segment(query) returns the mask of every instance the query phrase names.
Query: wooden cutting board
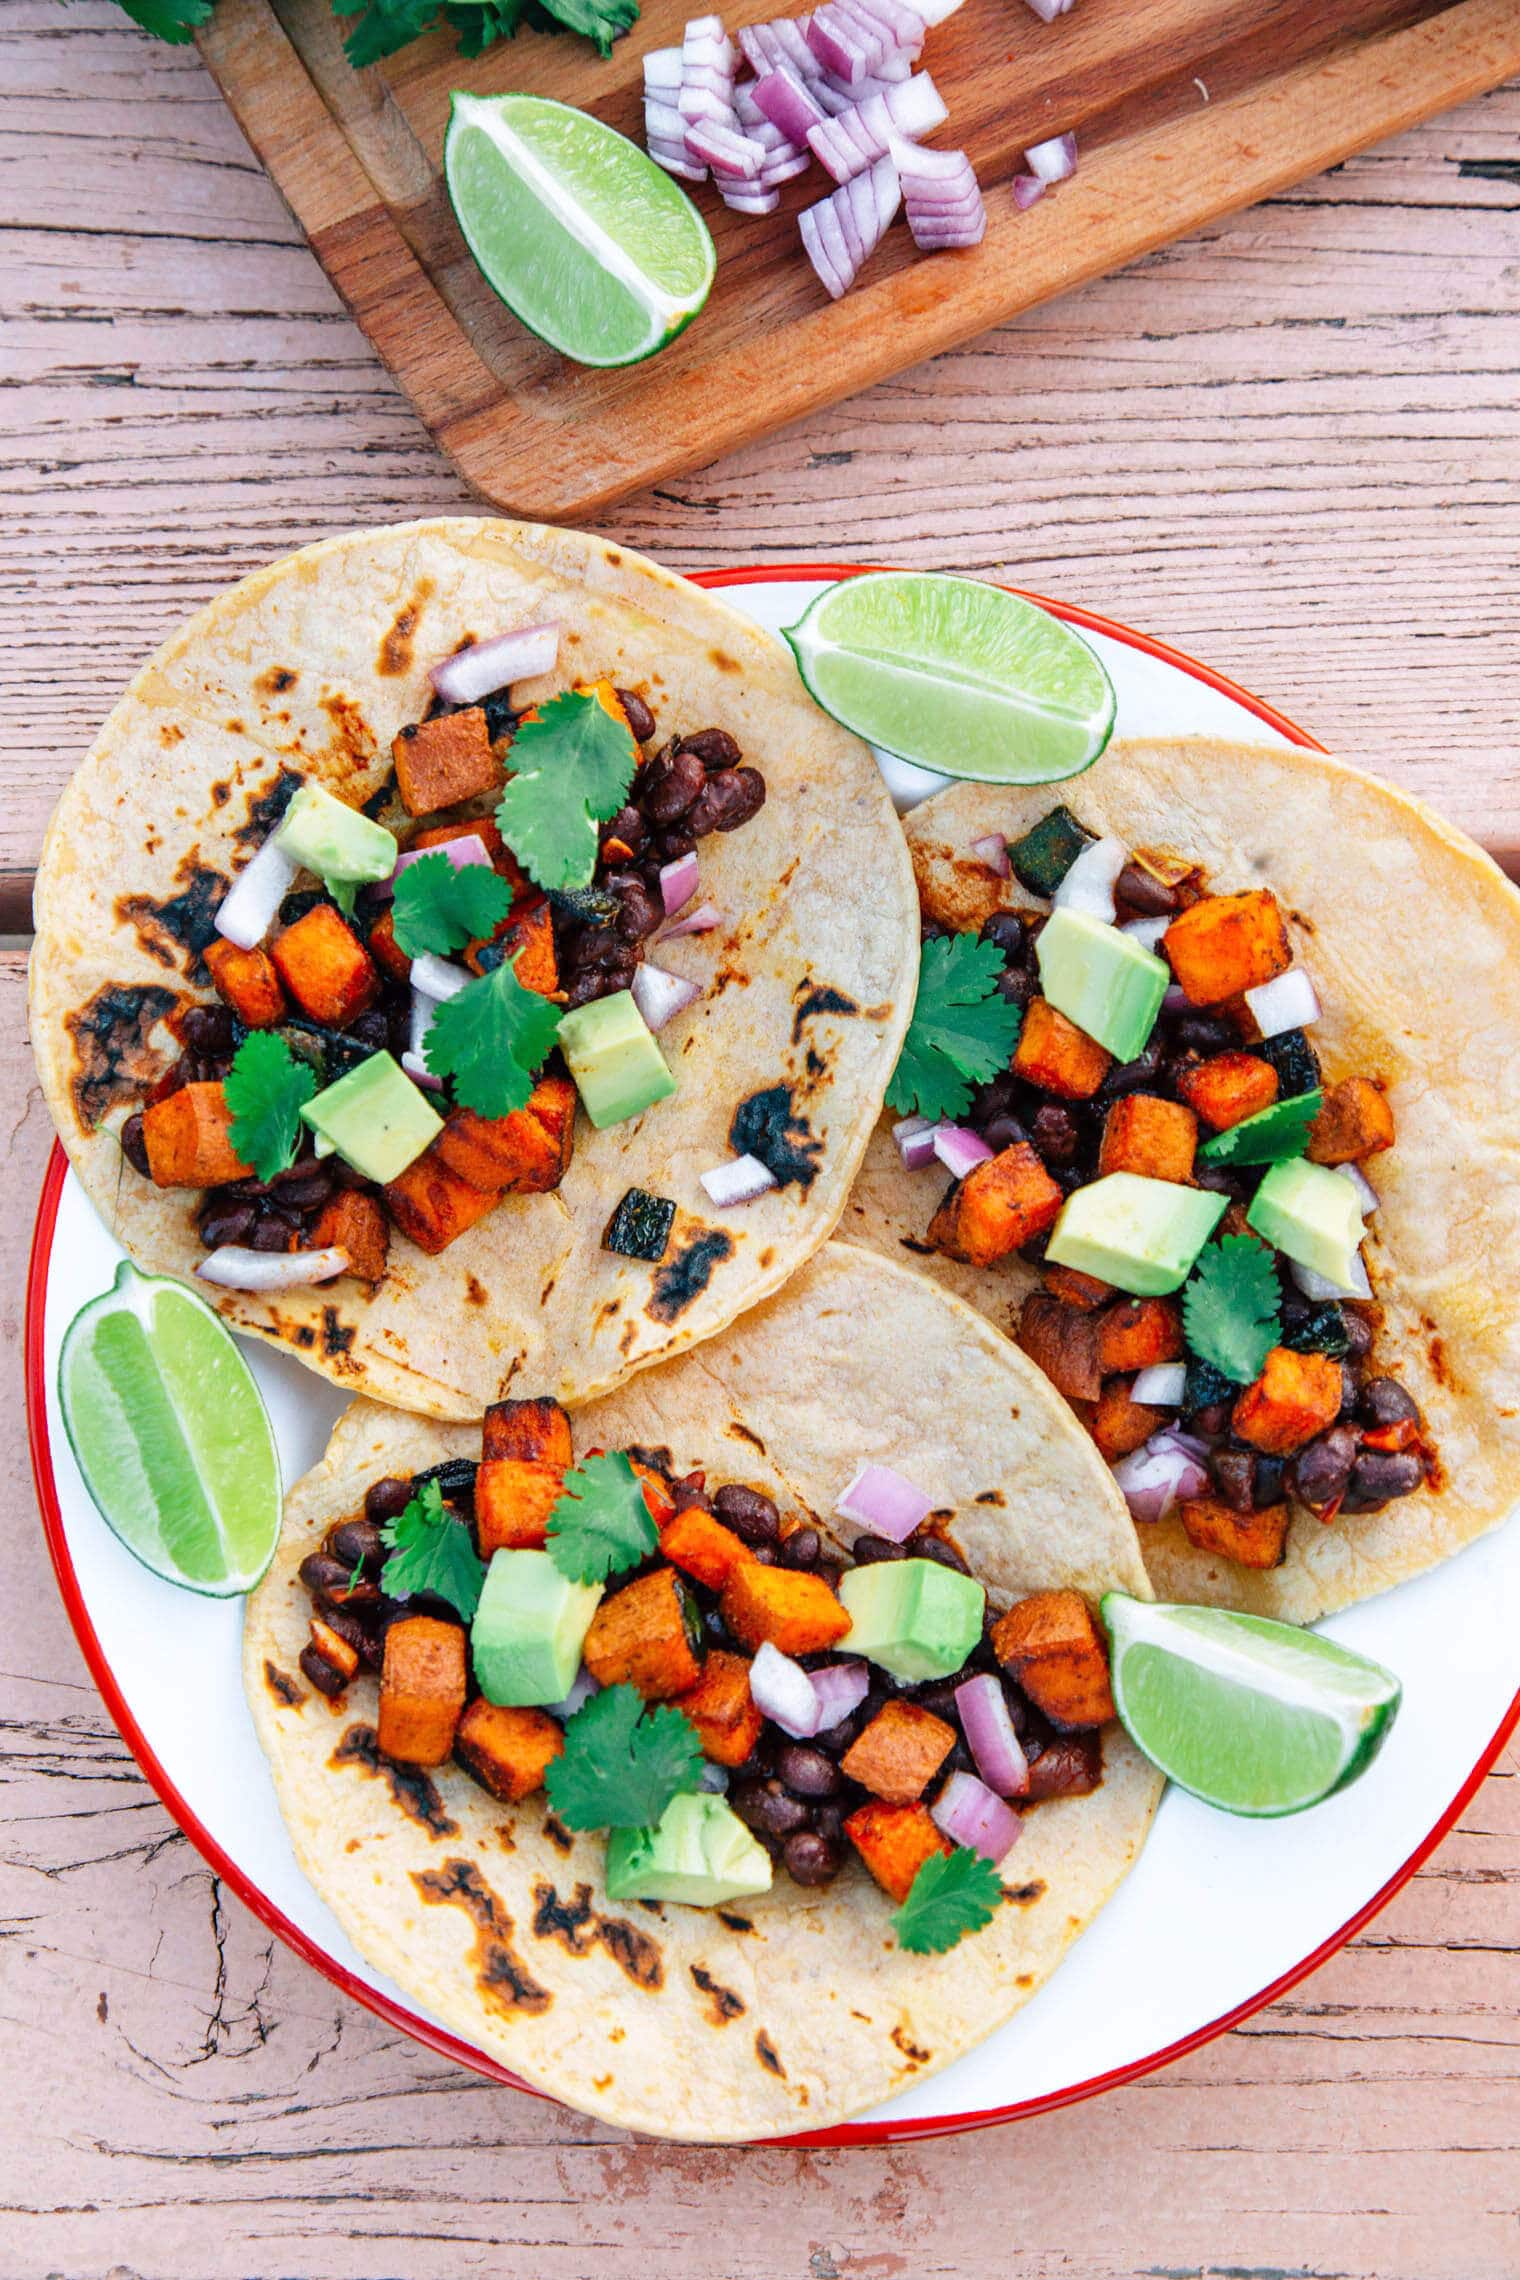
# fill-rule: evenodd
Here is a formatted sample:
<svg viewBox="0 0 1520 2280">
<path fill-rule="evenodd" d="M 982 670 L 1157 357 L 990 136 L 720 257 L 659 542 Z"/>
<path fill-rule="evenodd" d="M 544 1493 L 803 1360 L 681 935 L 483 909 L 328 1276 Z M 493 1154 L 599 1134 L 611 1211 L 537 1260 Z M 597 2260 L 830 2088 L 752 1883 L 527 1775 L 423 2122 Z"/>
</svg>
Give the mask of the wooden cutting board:
<svg viewBox="0 0 1520 2280">
<path fill-rule="evenodd" d="M 930 36 L 925 57 L 952 113 L 935 142 L 968 148 L 988 198 L 989 232 L 975 252 L 921 257 L 897 225 L 844 302 L 831 304 L 801 251 L 794 215 L 830 187 L 820 168 L 786 189 L 779 212 L 760 220 L 727 214 L 708 184 L 695 191 L 719 247 L 719 273 L 707 309 L 676 343 L 647 363 L 614 372 L 570 365 L 526 332 L 492 294 L 464 250 L 439 171 L 450 91 L 525 88 L 574 102 L 637 134 L 643 54 L 677 39 L 691 0 L 644 0 L 642 18 L 607 62 L 571 36 L 527 33 L 467 63 L 440 32 L 361 74 L 348 66 L 328 0 L 221 0 L 201 49 L 241 125 L 302 224 L 329 276 L 443 448 L 490 502 L 525 516 L 571 521 L 593 516 L 631 491 L 715 457 L 1296 181 L 1520 71 L 1520 0 L 1077 0 L 1074 12 L 1046 27 L 1018 0 L 971 0 Z M 1080 173 L 1020 215 L 1007 189 L 1027 144 L 1071 128 L 1080 138 Z M 727 28 L 780 11 L 761 0 L 742 0 Z"/>
</svg>

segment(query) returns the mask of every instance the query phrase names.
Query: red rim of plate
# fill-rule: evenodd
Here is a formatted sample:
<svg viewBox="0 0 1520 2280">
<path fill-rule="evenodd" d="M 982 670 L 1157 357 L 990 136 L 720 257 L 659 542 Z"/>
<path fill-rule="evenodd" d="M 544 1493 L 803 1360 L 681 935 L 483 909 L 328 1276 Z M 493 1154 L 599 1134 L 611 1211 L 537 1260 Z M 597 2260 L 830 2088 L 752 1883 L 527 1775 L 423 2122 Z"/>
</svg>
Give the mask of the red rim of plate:
<svg viewBox="0 0 1520 2280">
<path fill-rule="evenodd" d="M 542 2096 L 464 2041 L 360 1980 L 282 1913 L 212 1836 L 176 1789 L 139 1727 L 101 1647 L 73 1566 L 54 1476 L 46 1409 L 44 1338 L 47 1285 L 56 1220 L 68 1165 L 63 1149 L 55 1141 L 39 1201 L 27 1281 L 25 1329 L 25 1394 L 32 1470 L 48 1548 L 67 1613 L 93 1679 L 122 1737 L 159 1800 L 195 1848 L 261 1923 L 339 1990 L 440 2056 L 508 2087 Z M 1408 1859 L 1358 1911 L 1299 1963 L 1232 2009 L 1156 2052 L 1061 2090 L 1003 2106 L 903 2122 L 853 2123 L 767 2142 L 795 2146 L 845 2146 L 903 2142 L 948 2136 L 1056 2110 L 1142 2078 L 1218 2038 L 1285 1994 L 1339 1950 L 1399 1892 L 1455 1825 L 1520 1720 L 1519 1691 L 1487 1747 L 1434 1827 Z M 1326 749 L 1287 717 L 1182 651 L 1102 615 L 1010 587 L 1072 626 L 1106 634 L 1224 694 L 1302 749 Z M 713 591 L 739 585 L 814 582 L 856 576 L 875 565 L 799 564 L 695 573 L 691 582 Z"/>
</svg>

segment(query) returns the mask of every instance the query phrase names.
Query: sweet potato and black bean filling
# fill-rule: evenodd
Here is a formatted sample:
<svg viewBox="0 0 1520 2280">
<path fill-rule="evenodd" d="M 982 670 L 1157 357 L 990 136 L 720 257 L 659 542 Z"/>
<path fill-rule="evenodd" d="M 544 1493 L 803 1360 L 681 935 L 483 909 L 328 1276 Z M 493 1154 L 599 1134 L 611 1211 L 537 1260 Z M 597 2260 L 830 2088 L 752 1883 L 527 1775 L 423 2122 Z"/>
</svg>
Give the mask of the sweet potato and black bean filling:
<svg viewBox="0 0 1520 2280">
<path fill-rule="evenodd" d="M 975 936 L 927 923 L 919 1007 L 889 1100 L 906 1111 L 895 1137 L 910 1170 L 942 1162 L 956 1175 L 923 1226 L 926 1242 L 953 1258 L 988 1270 L 1012 1255 L 1040 1268 L 1043 1287 L 1022 1301 L 1015 1334 L 1086 1424 L 1142 1522 L 1173 1513 L 1198 1549 L 1256 1569 L 1281 1563 L 1294 1503 L 1324 1520 L 1374 1511 L 1439 1479 L 1435 1452 L 1414 1398 L 1376 1360 L 1379 1314 L 1360 1244 L 1379 1197 L 1363 1166 L 1395 1143 L 1394 1115 L 1376 1072 L 1325 1073 L 1310 1036 L 1321 1005 L 1271 889 L 1214 893 L 1187 856 L 1096 838 L 1060 806 L 990 864 L 1000 905 L 1014 880 L 1032 900 L 991 911 Z"/>
<path fill-rule="evenodd" d="M 784 1514 L 760 1488 L 671 1473 L 668 1450 L 572 1453 L 570 1419 L 552 1400 L 497 1403 L 483 1421 L 482 1458 L 371 1484 L 361 1511 L 331 1528 L 299 1570 L 314 1602 L 303 1674 L 335 1702 L 362 1673 L 378 1674 L 377 1748 L 386 1757 L 423 1767 L 454 1760 L 497 1799 L 512 1805 L 546 1788 L 548 1806 L 571 1828 L 609 1828 L 609 1890 L 614 1897 L 694 1898 L 766 1888 L 775 1862 L 802 1886 L 831 1883 L 853 1849 L 894 1902 L 906 1903 L 925 1864 L 969 1852 L 973 1866 L 933 1873 L 971 1878 L 1003 1859 L 1035 1803 L 1090 1793 L 1102 1779 L 1102 1726 L 1113 1717 L 1106 1638 L 1085 1599 L 1073 1590 L 1038 1591 L 996 1614 L 953 1543 L 929 1519 L 901 1513 L 902 1478 L 871 1466 L 850 1486 L 893 1532 L 858 1534 L 848 1556 L 812 1513 Z M 706 1868 L 673 1857 L 697 1839 Z"/>
</svg>

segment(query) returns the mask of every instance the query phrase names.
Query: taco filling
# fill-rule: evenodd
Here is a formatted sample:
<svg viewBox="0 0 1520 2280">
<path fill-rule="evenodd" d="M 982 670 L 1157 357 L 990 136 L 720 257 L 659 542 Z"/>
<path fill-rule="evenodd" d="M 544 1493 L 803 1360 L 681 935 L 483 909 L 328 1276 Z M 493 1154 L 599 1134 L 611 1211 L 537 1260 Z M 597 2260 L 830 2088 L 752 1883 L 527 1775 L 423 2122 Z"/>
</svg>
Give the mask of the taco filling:
<svg viewBox="0 0 1520 2280">
<path fill-rule="evenodd" d="M 991 1273 L 1015 1255 L 1042 1276 L 1017 1313 L 1016 1339 L 1066 1397 L 1112 1467 L 1137 1521 L 1176 1517 L 1198 1551 L 1253 1570 L 1282 1563 L 1295 1505 L 1325 1522 L 1376 1511 L 1442 1480 L 1438 1453 L 1416 1400 L 1379 1361 L 1380 1314 L 1361 1249 L 1379 1195 L 1365 1167 L 1397 1144 L 1393 1112 L 1375 1067 L 1325 1076 L 1311 1036 L 1323 1013 L 1315 984 L 1291 948 L 1286 912 L 1270 884 L 1215 889 L 1185 848 L 1136 847 L 1091 832 L 1062 804 L 1008 844 L 1001 835 L 974 843 L 998 902 L 973 933 L 926 922 L 920 997 L 888 1103 L 910 1111 L 893 1128 L 904 1167 L 953 1173 L 912 1247 Z M 1050 905 L 1006 907 L 1005 880 Z"/>
<path fill-rule="evenodd" d="M 742 828 L 765 804 L 766 782 L 725 728 L 706 726 L 664 738 L 644 697 L 599 679 L 517 714 L 508 685 L 480 690 L 495 668 L 522 677 L 524 635 L 463 648 L 433 672 L 436 687 L 471 689 L 467 704 L 436 694 L 425 717 L 394 737 L 391 773 L 359 810 L 288 769 L 281 780 L 282 813 L 221 901 L 203 960 L 221 1003 L 188 1006 L 174 1020 L 182 1052 L 120 1128 L 121 1148 L 134 1174 L 161 1189 L 199 1189 L 200 1275 L 225 1288 L 273 1292 L 350 1277 L 374 1287 L 384 1278 L 392 1228 L 436 1256 L 509 1194 L 543 1194 L 560 1187 L 572 1159 L 577 1098 L 598 1129 L 637 1116 L 678 1089 L 656 1032 L 700 992 L 649 957 L 656 940 L 715 927 L 723 915 L 701 896 L 700 841 Z M 608 1230 L 608 1248 L 659 1261 L 675 1202 L 633 1189 Z M 531 628 L 553 653 L 558 631 Z"/>
<path fill-rule="evenodd" d="M 1084 1595 L 1071 1587 L 1022 1594 L 999 1614 L 918 1488 L 891 1469 L 871 1463 L 840 1489 L 837 1509 L 859 1528 L 848 1552 L 809 1511 L 784 1513 L 769 1493 L 695 1469 L 675 1477 L 668 1448 L 573 1454 L 570 1417 L 550 1399 L 499 1402 L 484 1417 L 481 1462 L 460 1458 L 370 1484 L 361 1511 L 332 1525 L 298 1568 L 313 1605 L 300 1670 L 332 1702 L 363 1672 L 379 1674 L 374 1750 L 394 1766 L 436 1768 L 451 1759 L 497 1802 L 551 1812 L 566 1829 L 605 1831 L 608 1899 L 719 1906 L 769 1890 L 775 1866 L 804 1888 L 831 1884 L 853 1850 L 896 1906 L 900 1944 L 942 1948 L 986 1921 L 1001 1889 L 994 1875 L 1037 1803 L 1092 1794 L 1103 1778 L 1103 1727 L 1113 1716 L 1106 1640 Z"/>
</svg>

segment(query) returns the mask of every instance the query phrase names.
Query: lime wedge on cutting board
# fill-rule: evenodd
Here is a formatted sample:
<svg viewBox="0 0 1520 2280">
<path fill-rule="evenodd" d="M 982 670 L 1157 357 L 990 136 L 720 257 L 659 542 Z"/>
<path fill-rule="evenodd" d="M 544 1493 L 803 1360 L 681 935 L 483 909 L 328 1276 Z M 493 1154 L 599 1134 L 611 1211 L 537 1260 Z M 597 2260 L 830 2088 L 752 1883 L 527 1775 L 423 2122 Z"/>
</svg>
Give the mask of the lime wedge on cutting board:
<svg viewBox="0 0 1520 2280">
<path fill-rule="evenodd" d="M 627 138 L 582 111 L 546 98 L 517 92 L 482 98 L 455 91 L 444 145 L 444 171 L 449 197 L 470 251 L 493 289 L 531 331 L 569 358 L 589 366 L 621 366 L 644 359 L 672 340 L 705 305 L 715 270 L 714 244 L 704 221 L 680 187 Z"/>
<path fill-rule="evenodd" d="M 112 1289 L 81 1309 L 67 1330 L 60 1355 L 58 1389 L 67 1434 L 91 1496 L 114 1533 L 153 1573 L 207 1595 L 225 1597 L 251 1590 L 272 1559 L 281 1521 L 281 1484 L 273 1433 L 257 1385 L 232 1337 L 204 1301 L 169 1278 L 143 1276 L 124 1261 Z"/>
<path fill-rule="evenodd" d="M 904 760 L 959 778 L 1014 784 L 1045 783 L 1078 774 L 1099 756 L 1113 732 L 1117 701 L 1107 673 L 1089 645 L 1053 616 L 1025 600 L 979 581 L 933 573 L 885 572 L 842 581 L 825 591 L 786 634 L 809 694 L 842 725 Z"/>
<path fill-rule="evenodd" d="M 1358 1777 L 1372 1762 L 1393 1724 L 1403 1690 L 1394 1673 L 1318 1634 L 1255 1616 L 1208 1607 L 1150 1604 L 1111 1592 L 1100 1603 L 1112 1644 L 1112 1684 L 1117 1711 L 1133 1742 L 1170 1778 L 1207 1802 L 1244 1816 L 1281 1816 L 1312 1806 Z"/>
</svg>

